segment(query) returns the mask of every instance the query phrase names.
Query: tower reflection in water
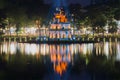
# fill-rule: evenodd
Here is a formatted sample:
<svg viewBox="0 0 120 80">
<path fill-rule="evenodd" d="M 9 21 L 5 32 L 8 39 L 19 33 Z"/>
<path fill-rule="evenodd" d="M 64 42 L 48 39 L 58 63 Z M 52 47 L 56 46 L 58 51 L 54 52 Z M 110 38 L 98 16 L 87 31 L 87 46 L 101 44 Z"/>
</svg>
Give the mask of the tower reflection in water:
<svg viewBox="0 0 120 80">
<path fill-rule="evenodd" d="M 76 55 L 80 56 L 83 55 L 85 56 L 83 57 L 91 56 L 89 55 L 94 55 L 98 56 L 100 55 L 104 55 L 106 56 L 108 60 L 112 58 L 118 61 L 120 61 L 120 42 L 111 42 L 99 43 L 79 44 L 58 44 L 60 45 L 54 44 L 34 44 L 24 43 L 8 42 L 3 42 L 5 43 L 0 43 L 0 55 L 3 57 L 1 58 L 5 57 L 5 58 L 9 63 L 9 59 L 10 60 L 12 56 L 14 56 L 19 53 L 21 56 L 26 58 L 26 56 L 31 56 L 36 58 L 34 59 L 41 60 L 42 60 L 43 57 L 47 64 L 48 63 L 50 62 L 48 60 L 50 59 L 53 65 L 52 65 L 55 72 L 56 73 L 60 75 L 65 74 L 63 73 L 68 72 L 65 70 L 69 69 L 68 66 L 69 64 L 70 66 L 72 62 L 73 66 L 76 58 L 77 60 Z M 47 58 L 46 60 L 46 56 L 48 56 Z M 3 55 L 4 53 L 4 57 Z"/>
<path fill-rule="evenodd" d="M 71 47 L 67 45 L 50 45 L 50 51 L 51 61 L 53 64 L 53 68 L 56 73 L 60 75 L 61 75 L 66 72 L 68 65 L 71 61 L 71 50 L 73 49 L 70 49 Z"/>
</svg>

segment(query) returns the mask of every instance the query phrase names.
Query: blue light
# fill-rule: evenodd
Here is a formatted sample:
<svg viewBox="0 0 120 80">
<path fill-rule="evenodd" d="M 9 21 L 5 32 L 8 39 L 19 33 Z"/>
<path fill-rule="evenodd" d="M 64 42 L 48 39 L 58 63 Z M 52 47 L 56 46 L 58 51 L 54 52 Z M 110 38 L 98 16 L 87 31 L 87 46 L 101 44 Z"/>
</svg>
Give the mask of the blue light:
<svg viewBox="0 0 120 80">
<path fill-rule="evenodd" d="M 53 0 L 53 5 L 56 9 L 56 7 L 60 7 L 61 5 L 61 0 Z"/>
<path fill-rule="evenodd" d="M 69 13 L 68 6 L 67 2 L 68 4 L 67 0 L 52 0 L 52 6 L 49 11 L 47 18 L 49 20 L 45 20 L 50 22 L 53 17 L 55 12 L 56 12 L 56 8 L 60 8 L 58 9 L 63 8 L 65 13 L 66 13 L 68 20 L 70 18 Z"/>
<path fill-rule="evenodd" d="M 72 40 L 72 38 L 69 39 Z"/>
<path fill-rule="evenodd" d="M 72 38 L 75 40 L 75 37 Z"/>
<path fill-rule="evenodd" d="M 46 40 L 46 37 L 44 37 L 44 40 Z"/>
</svg>

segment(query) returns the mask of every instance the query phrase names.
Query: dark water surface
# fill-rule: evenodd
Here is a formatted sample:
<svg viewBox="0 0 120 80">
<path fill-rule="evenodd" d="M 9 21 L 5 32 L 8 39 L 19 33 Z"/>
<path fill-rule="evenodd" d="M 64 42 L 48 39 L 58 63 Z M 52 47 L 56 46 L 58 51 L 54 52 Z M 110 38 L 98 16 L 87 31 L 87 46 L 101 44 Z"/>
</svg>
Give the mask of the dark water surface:
<svg viewBox="0 0 120 80">
<path fill-rule="evenodd" d="M 0 80 L 120 80 L 120 42 L 115 42 L 95 43 L 90 43 L 84 44 L 86 43 L 80 44 L 34 44 L 26 43 L 6 42 L 1 42 L 0 45 Z"/>
</svg>

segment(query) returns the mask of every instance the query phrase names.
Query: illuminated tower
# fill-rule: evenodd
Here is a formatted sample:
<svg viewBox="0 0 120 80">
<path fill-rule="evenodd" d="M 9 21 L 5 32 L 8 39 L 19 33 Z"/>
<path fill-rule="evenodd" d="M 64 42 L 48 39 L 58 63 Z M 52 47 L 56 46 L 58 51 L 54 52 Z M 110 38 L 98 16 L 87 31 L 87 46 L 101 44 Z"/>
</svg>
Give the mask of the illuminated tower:
<svg viewBox="0 0 120 80">
<path fill-rule="evenodd" d="M 54 14 L 53 19 L 50 25 L 49 32 L 49 39 L 52 40 L 67 40 L 71 39 L 72 34 L 71 29 L 70 23 L 63 8 L 58 8 L 60 7 L 56 8 L 56 10 Z"/>
</svg>

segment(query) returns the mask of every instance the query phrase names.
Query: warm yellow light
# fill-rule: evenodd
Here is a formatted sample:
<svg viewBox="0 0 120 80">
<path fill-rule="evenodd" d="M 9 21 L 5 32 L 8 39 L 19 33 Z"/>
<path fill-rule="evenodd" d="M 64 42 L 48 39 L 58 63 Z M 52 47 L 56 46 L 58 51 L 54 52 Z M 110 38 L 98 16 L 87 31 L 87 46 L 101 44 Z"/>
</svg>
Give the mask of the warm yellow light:
<svg viewBox="0 0 120 80">
<path fill-rule="evenodd" d="M 62 57 L 59 53 L 57 56 L 57 60 L 58 62 L 62 61 Z"/>
<path fill-rule="evenodd" d="M 69 38 L 71 38 L 71 34 L 69 34 Z"/>
</svg>

